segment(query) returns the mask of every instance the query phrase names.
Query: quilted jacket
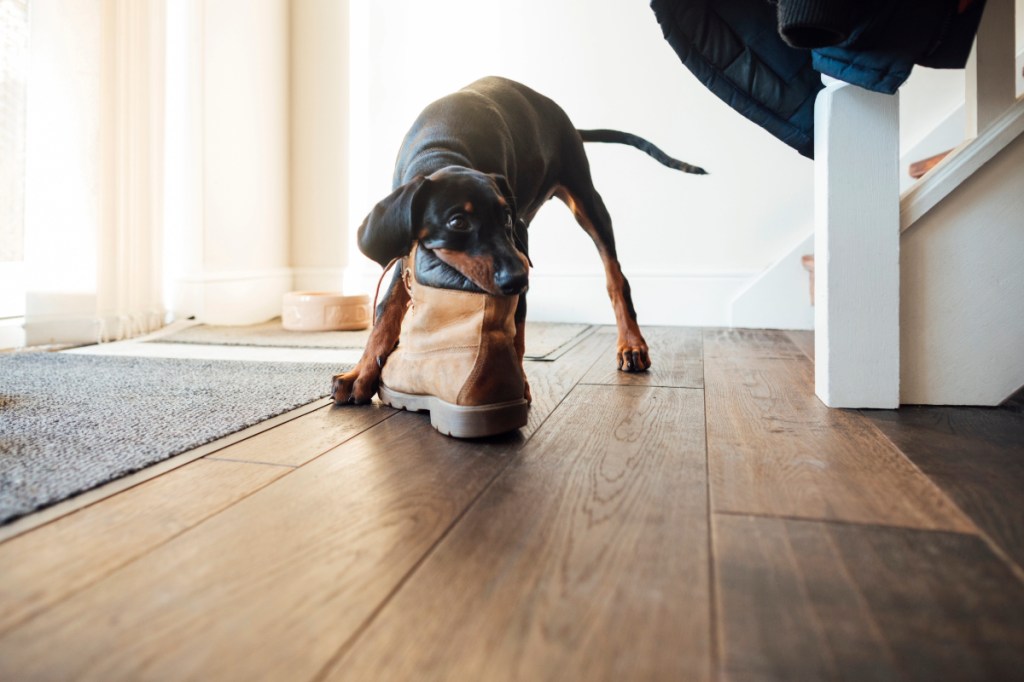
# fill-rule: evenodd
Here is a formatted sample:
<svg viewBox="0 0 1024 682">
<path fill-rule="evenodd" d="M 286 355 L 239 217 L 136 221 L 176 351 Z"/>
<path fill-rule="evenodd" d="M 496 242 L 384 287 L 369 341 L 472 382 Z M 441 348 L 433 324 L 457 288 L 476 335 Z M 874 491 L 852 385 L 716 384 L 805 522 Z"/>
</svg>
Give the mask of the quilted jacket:
<svg viewBox="0 0 1024 682">
<path fill-rule="evenodd" d="M 906 80 L 915 64 L 938 68 L 963 68 L 970 51 L 984 5 L 982 0 L 654 0 L 650 3 L 667 41 L 687 68 L 717 96 L 805 156 L 813 157 L 813 107 L 823 74 L 879 92 L 891 94 Z"/>
</svg>

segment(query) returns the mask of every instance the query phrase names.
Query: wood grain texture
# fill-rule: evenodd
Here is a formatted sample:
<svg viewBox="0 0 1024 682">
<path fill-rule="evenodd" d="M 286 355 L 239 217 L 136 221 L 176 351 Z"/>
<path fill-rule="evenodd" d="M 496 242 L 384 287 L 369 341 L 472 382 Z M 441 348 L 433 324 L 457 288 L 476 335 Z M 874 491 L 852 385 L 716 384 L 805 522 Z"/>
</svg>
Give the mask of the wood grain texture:
<svg viewBox="0 0 1024 682">
<path fill-rule="evenodd" d="M 953 150 L 951 149 L 939 153 L 918 161 L 911 163 L 908 168 L 908 175 L 914 179 L 919 179 L 923 176 L 945 158 Z"/>
<path fill-rule="evenodd" d="M 707 353 L 705 359 L 707 431 L 712 510 L 964 531 L 974 528 L 952 502 L 859 413 L 826 408 L 812 393 L 813 371 L 811 364 L 780 332 L 759 332 L 758 347 L 769 347 L 772 338 L 794 357 Z"/>
<path fill-rule="evenodd" d="M 438 435 L 420 415 L 400 413 L 163 545 L 0 638 L 0 679 L 64 679 L 87 680 L 136 679 L 311 679 L 442 534 L 504 463 L 510 449 L 503 443 L 460 442 Z"/>
<path fill-rule="evenodd" d="M 1024 667 L 1024 587 L 978 537 L 950 533 L 717 514 L 713 517 L 722 672 L 728 680 L 1017 680 Z"/>
<path fill-rule="evenodd" d="M 283 467 L 198 460 L 20 536 L 0 544 L 0 634 L 139 557 L 289 472 Z"/>
<path fill-rule="evenodd" d="M 714 358 L 791 359 L 799 359 L 807 356 L 791 339 L 789 333 L 770 330 L 710 328 L 703 330 L 704 353 L 705 359 Z"/>
<path fill-rule="evenodd" d="M 791 330 L 786 332 L 788 339 L 804 353 L 807 358 L 813 362 L 814 358 L 814 331 L 805 331 Z"/>
<path fill-rule="evenodd" d="M 864 416 L 872 421 L 897 447 L 941 488 L 996 544 L 1024 570 L 1024 405 L 1013 402 L 1000 408 L 932 407 L 904 407 L 896 411 L 865 411 Z"/>
<path fill-rule="evenodd" d="M 590 334 L 566 353 L 553 362 L 526 362 L 525 368 L 530 385 L 533 399 L 526 426 L 520 430 L 523 437 L 527 438 L 537 430 L 592 367 L 614 356 L 615 338 L 613 329 L 603 329 Z"/>
<path fill-rule="evenodd" d="M 580 386 L 572 394 L 389 604 L 328 672 L 327 679 L 509 680 L 706 679 L 710 676 L 708 547 L 702 398 L 699 391 L 660 388 Z"/>
<path fill-rule="evenodd" d="M 295 467 L 300 466 L 392 415 L 394 411 L 378 404 L 363 406 L 340 406 L 327 405 L 301 418 L 287 422 L 255 437 L 251 437 L 214 453 L 210 456 L 217 459 L 278 464 Z"/>
<path fill-rule="evenodd" d="M 565 396 L 598 356 L 609 352 L 613 339 L 587 339 L 555 362 L 530 364 L 536 398 L 528 427 L 517 434 L 463 442 L 436 434 L 425 415 L 398 413 L 293 471 L 285 478 L 177 537 L 0 637 L 0 679 L 311 679 L 391 592 Z M 347 417 L 338 429 L 333 422 L 344 409 L 326 409 L 308 415 L 315 425 L 308 439 L 301 429 L 289 429 L 290 439 L 269 431 L 251 440 L 247 453 L 283 453 L 280 462 L 305 459 L 330 439 L 348 434 Z M 378 420 L 382 409 L 369 408 L 364 413 Z M 203 490 L 181 491 L 184 501 Z M 266 438 L 273 445 L 263 446 L 255 441 Z M 289 455 L 291 447 L 306 454 Z M 50 655 L 59 646 L 60 657 Z"/>
<path fill-rule="evenodd" d="M 581 383 L 633 386 L 654 386 L 692 388 L 703 388 L 702 341 L 701 330 L 697 328 L 673 327 L 646 327 L 642 330 L 650 350 L 652 366 L 647 372 L 633 373 L 619 371 L 612 360 L 597 362 Z"/>
<path fill-rule="evenodd" d="M 0 527 L 0 543 L 5 541 L 128 490 L 199 459 L 206 457 L 233 444 L 269 430 L 329 404 L 329 399 L 321 399 L 299 407 L 190 450 L 157 462 L 140 470 L 113 480 Z"/>
</svg>

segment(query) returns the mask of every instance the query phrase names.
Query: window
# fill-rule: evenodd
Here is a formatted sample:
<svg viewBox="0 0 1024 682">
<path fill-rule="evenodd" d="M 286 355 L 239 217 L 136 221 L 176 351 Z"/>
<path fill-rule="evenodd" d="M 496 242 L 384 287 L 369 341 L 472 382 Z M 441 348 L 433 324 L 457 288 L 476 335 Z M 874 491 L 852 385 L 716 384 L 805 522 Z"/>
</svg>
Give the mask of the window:
<svg viewBox="0 0 1024 682">
<path fill-rule="evenodd" d="M 18 316 L 24 313 L 23 261 L 24 253 L 25 134 L 26 79 L 28 55 L 28 0 L 0 0 L 0 318 Z"/>
</svg>

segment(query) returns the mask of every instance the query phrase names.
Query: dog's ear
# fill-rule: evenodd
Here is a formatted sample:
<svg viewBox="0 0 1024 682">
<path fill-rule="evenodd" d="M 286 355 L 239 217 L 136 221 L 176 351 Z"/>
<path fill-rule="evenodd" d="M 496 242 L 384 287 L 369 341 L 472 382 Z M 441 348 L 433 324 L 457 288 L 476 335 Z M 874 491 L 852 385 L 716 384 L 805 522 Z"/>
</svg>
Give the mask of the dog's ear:
<svg viewBox="0 0 1024 682">
<path fill-rule="evenodd" d="M 394 258 L 405 255 L 410 251 L 422 218 L 423 203 L 426 195 L 426 186 L 430 181 L 418 175 L 416 178 L 398 188 L 376 205 L 358 229 L 358 244 L 361 251 L 368 257 L 385 267 Z"/>
<path fill-rule="evenodd" d="M 495 183 L 512 211 L 514 220 L 518 216 L 515 197 L 507 179 L 505 176 L 498 174 L 488 174 Z"/>
</svg>

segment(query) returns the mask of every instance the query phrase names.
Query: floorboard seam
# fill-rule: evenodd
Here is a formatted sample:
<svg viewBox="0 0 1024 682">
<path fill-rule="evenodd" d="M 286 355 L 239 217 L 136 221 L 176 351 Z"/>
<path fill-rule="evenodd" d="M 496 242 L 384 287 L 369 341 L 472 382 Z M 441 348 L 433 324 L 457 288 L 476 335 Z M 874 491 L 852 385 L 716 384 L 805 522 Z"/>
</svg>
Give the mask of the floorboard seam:
<svg viewBox="0 0 1024 682">
<path fill-rule="evenodd" d="M 481 489 L 415 563 L 409 569 L 353 633 L 312 677 L 310 682 L 320 682 L 337 663 L 342 660 L 369 628 L 380 614 L 426 561 L 430 558 L 460 522 L 476 505 L 495 483 L 512 465 L 520 455 L 522 451 L 581 382 L 577 380 L 572 385 L 525 441 L 511 454 L 504 466 L 500 467 Z M 582 380 L 602 356 L 595 355 L 595 360 L 578 374 Z"/>
<path fill-rule="evenodd" d="M 722 669 L 720 635 L 719 629 L 720 623 L 718 603 L 718 587 L 716 573 L 716 564 L 710 466 L 710 448 L 708 442 L 708 411 L 706 371 L 704 351 L 705 347 L 704 331 L 702 330 L 700 336 L 701 347 L 702 397 L 704 412 L 706 511 L 706 519 L 708 539 L 708 578 L 709 598 L 710 657 L 711 679 L 720 679 Z"/>
<path fill-rule="evenodd" d="M 208 443 L 151 464 L 137 471 L 123 476 L 12 521 L 0 527 L 0 543 L 6 542 L 26 533 L 32 532 L 68 516 L 85 510 L 104 501 L 194 462 L 205 459 L 211 455 L 250 439 L 275 428 L 327 407 L 326 399 L 318 399 L 309 403 Z M 260 430 L 261 425 L 274 420 L 279 422 Z M 238 434 L 250 430 L 257 431 L 238 439 Z M 314 408 L 310 406 L 322 403 Z"/>
<path fill-rule="evenodd" d="M 370 613 L 355 631 L 326 662 L 311 679 L 311 682 L 319 682 L 338 662 L 342 660 L 381 613 L 417 571 L 430 557 L 478 501 L 490 488 L 498 477 L 507 469 L 518 454 L 518 450 L 487 482 L 480 491 L 452 521 L 449 525 L 414 564 L 408 570 Z"/>
<path fill-rule="evenodd" d="M 587 382 L 581 381 L 576 386 L 600 386 L 623 387 L 658 388 L 693 390 L 704 390 L 705 386 L 688 386 L 672 385 L 652 383 L 615 383 L 593 382 Z"/>
<path fill-rule="evenodd" d="M 170 536 L 148 548 L 143 552 L 109 569 L 88 582 L 65 594 L 55 601 L 27 615 L 23 618 L 0 631 L 0 638 L 4 637 L 9 633 L 58 606 L 76 595 L 110 577 L 123 569 L 198 527 L 244 500 L 286 477 L 289 473 L 284 474 L 256 488 L 225 506 L 214 511 Z"/>
<path fill-rule="evenodd" d="M 337 448 L 342 446 L 387 420 L 402 412 L 402 410 L 392 410 L 381 419 L 353 433 L 339 442 L 323 450 L 301 464 L 293 466 L 296 470 L 308 465 Z M 292 465 L 282 465 L 286 467 Z"/>
<path fill-rule="evenodd" d="M 289 469 L 293 470 L 302 465 L 294 465 L 271 462 L 263 462 L 251 460 L 226 457 L 205 456 L 207 457 L 200 458 L 209 461 L 214 461 L 238 463 L 257 465 L 270 466 Z"/>
<path fill-rule="evenodd" d="M 783 520 L 841 525 L 863 526 L 883 528 L 889 528 L 914 531 L 926 533 L 940 533 L 956 535 L 967 537 L 981 537 L 981 532 L 968 532 L 942 528 L 927 528 L 915 526 L 878 522 L 794 515 L 795 514 L 778 514 L 731 510 L 714 510 L 712 513 L 729 516 L 738 516 L 756 518 L 770 518 Z"/>
<path fill-rule="evenodd" d="M 972 516 L 959 506 L 934 478 L 922 469 L 881 429 L 870 419 L 863 415 L 862 411 L 858 410 L 858 412 L 882 438 L 889 442 L 912 467 L 918 472 L 966 518 L 975 529 L 975 534 L 988 546 L 991 551 L 1004 562 L 1020 583 L 1024 584 L 1024 566 L 1019 565 L 1013 558 L 1009 556 L 995 540 L 977 524 Z"/>
</svg>

